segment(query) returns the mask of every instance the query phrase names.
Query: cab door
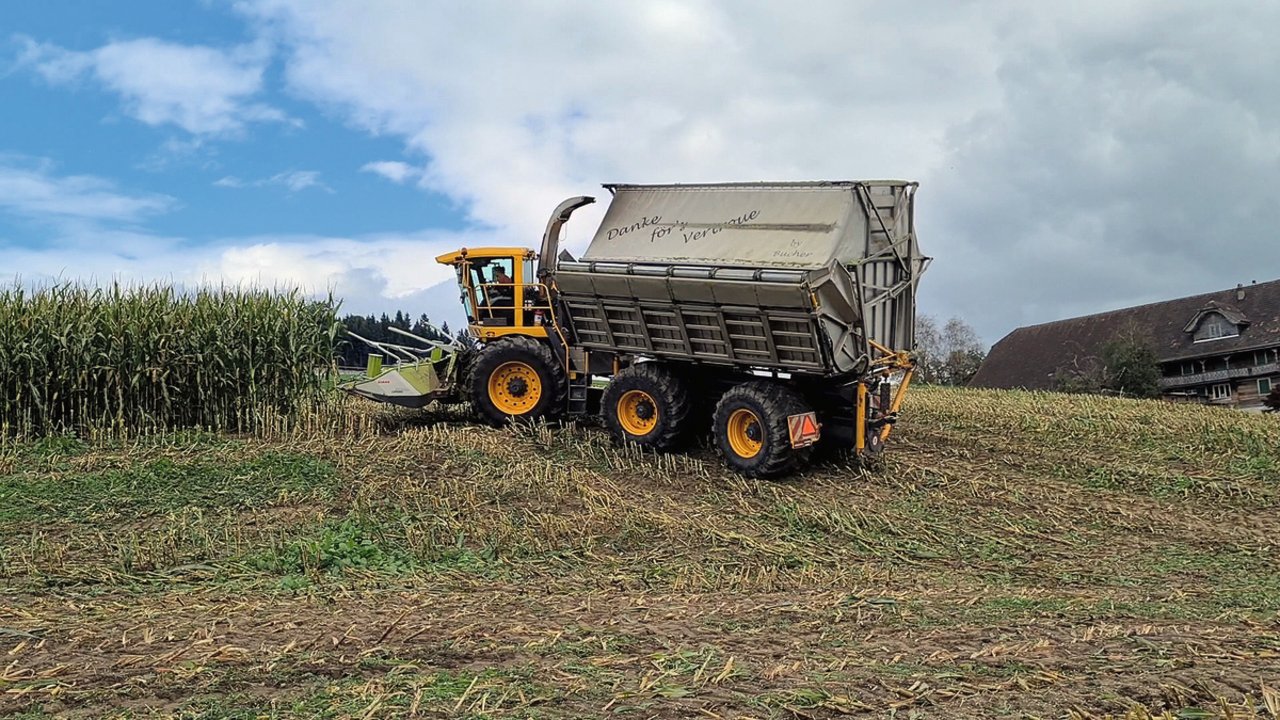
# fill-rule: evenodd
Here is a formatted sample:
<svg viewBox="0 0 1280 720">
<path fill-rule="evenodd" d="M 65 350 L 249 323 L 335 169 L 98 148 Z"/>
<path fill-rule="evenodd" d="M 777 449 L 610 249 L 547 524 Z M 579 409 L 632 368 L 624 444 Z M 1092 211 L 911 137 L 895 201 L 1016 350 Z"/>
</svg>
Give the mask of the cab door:
<svg viewBox="0 0 1280 720">
<path fill-rule="evenodd" d="M 484 258 L 471 258 L 467 260 L 469 282 L 474 289 L 477 313 L 475 317 L 480 325 L 518 327 L 522 325 L 521 289 L 517 278 L 522 269 L 514 257 L 503 256 Z"/>
</svg>

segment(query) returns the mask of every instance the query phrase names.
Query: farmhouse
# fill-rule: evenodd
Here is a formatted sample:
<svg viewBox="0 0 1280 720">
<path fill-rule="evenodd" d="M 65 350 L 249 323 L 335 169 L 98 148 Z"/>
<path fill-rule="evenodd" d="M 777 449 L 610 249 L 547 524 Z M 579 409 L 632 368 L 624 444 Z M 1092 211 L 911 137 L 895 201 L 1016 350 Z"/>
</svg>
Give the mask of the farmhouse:
<svg viewBox="0 0 1280 720">
<path fill-rule="evenodd" d="M 1160 390 L 1164 397 L 1171 400 L 1225 405 L 1250 410 L 1262 408 L 1261 400 L 1280 382 L 1280 280 L 1269 282 L 1048 323 L 1018 328 L 994 345 L 970 386 L 993 388 L 1054 389 L 1060 387 L 1065 376 L 1097 364 L 1103 346 L 1115 338 L 1135 334 L 1149 341 L 1161 366 Z"/>
</svg>

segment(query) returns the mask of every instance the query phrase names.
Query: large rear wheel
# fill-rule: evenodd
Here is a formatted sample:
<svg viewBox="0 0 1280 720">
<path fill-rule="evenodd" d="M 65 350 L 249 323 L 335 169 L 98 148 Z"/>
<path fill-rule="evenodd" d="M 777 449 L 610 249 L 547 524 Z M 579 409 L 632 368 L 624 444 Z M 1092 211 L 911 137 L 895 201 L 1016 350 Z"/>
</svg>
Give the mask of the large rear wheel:
<svg viewBox="0 0 1280 720">
<path fill-rule="evenodd" d="M 776 477 L 798 469 L 809 461 L 813 448 L 792 448 L 787 420 L 790 416 L 811 412 L 812 408 L 795 390 L 775 382 L 765 381 L 749 381 L 736 386 L 727 391 L 716 406 L 713 423 L 713 432 L 716 445 L 730 468 L 745 476 L 761 478 Z"/>
<path fill-rule="evenodd" d="M 471 366 L 468 378 L 469 394 L 473 408 L 482 419 L 496 425 L 515 419 L 535 419 L 557 415 L 565 405 L 566 384 L 563 371 L 546 345 L 528 337 L 515 336 L 493 341 L 482 348 Z"/>
<path fill-rule="evenodd" d="M 684 381 L 665 366 L 655 363 L 642 363 L 627 368 L 615 376 L 605 390 L 601 404 L 602 415 L 605 423 L 616 440 L 638 444 L 658 450 L 670 450 L 679 448 L 688 438 L 692 416 L 692 404 L 689 391 Z"/>
</svg>

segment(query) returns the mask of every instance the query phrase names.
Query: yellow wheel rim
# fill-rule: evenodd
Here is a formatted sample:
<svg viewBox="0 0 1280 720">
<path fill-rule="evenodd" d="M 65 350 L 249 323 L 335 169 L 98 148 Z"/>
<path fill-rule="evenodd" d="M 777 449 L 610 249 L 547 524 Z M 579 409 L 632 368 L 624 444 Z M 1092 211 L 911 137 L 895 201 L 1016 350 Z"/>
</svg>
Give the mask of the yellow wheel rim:
<svg viewBox="0 0 1280 720">
<path fill-rule="evenodd" d="M 754 412 L 746 408 L 740 408 L 733 411 L 729 416 L 726 429 L 727 436 L 730 446 L 736 455 L 745 459 L 750 459 L 759 454 L 763 447 L 763 434 L 764 430 L 759 418 Z"/>
<path fill-rule="evenodd" d="M 657 426 L 659 415 L 657 404 L 652 396 L 642 390 L 629 390 L 620 397 L 617 404 L 616 414 L 620 424 L 627 433 L 637 437 L 646 435 Z"/>
<path fill-rule="evenodd" d="M 532 410 L 541 398 L 541 381 L 536 370 L 528 364 L 518 361 L 511 361 L 498 366 L 491 374 L 488 381 L 488 391 L 490 400 L 499 411 L 506 415 L 522 415 Z"/>
</svg>

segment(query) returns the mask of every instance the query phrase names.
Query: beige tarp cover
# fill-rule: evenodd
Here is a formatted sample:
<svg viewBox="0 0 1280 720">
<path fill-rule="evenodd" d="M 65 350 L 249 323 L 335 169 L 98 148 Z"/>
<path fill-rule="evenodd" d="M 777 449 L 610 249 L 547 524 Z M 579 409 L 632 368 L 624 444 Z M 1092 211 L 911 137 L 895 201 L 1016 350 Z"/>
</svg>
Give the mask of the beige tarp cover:
<svg viewBox="0 0 1280 720">
<path fill-rule="evenodd" d="M 838 256 L 843 262 L 855 262 L 865 254 L 866 220 L 852 183 L 799 183 L 774 185 L 615 186 L 615 196 L 583 259 L 587 260 L 819 268 Z"/>
</svg>

